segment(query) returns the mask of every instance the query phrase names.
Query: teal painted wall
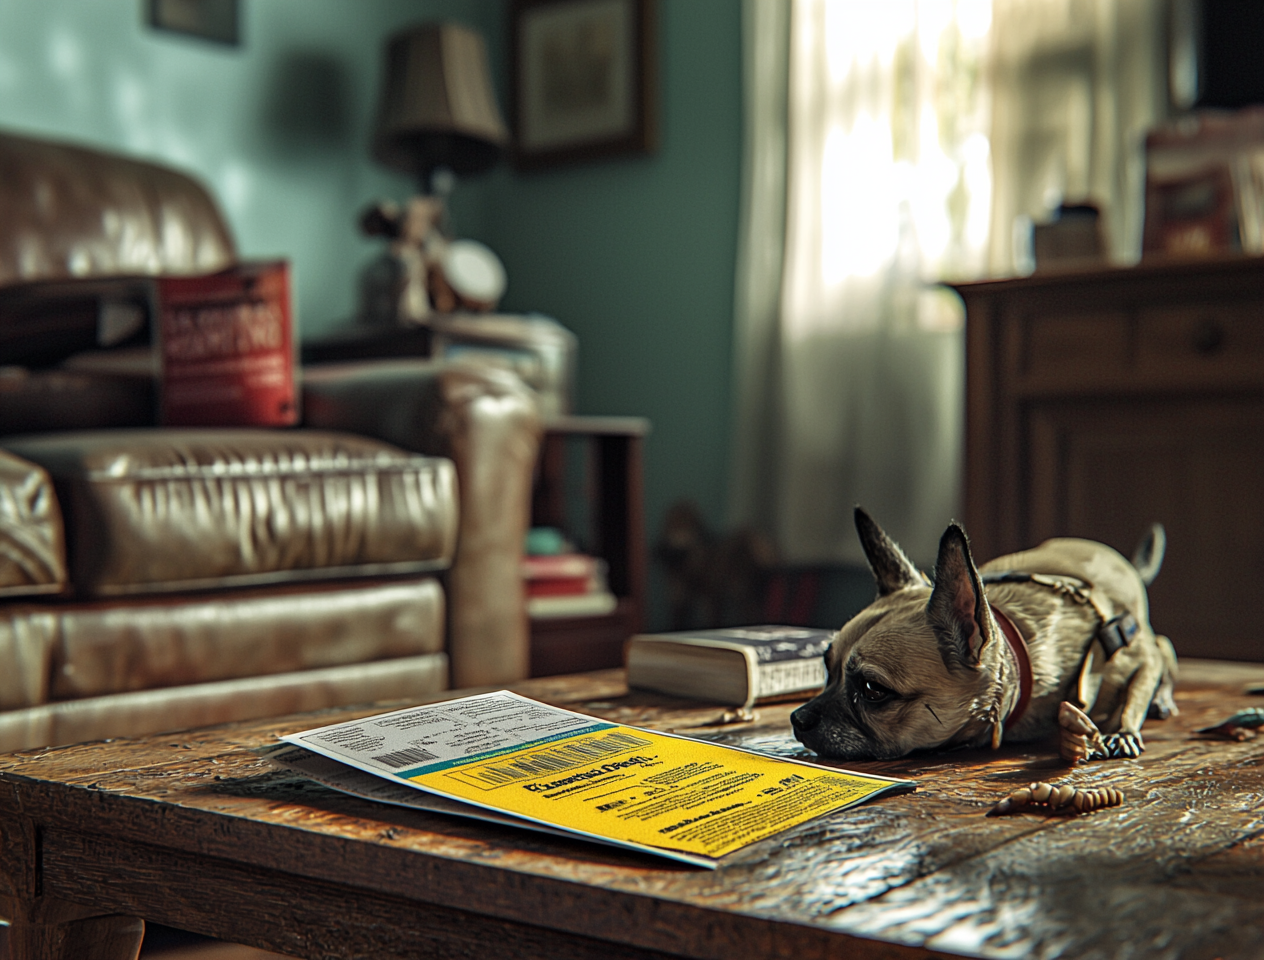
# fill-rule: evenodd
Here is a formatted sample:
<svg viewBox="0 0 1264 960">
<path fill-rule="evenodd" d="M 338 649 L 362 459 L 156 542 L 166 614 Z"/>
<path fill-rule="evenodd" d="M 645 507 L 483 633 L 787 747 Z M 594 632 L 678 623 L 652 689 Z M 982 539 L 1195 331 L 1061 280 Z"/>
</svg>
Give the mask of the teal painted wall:
<svg viewBox="0 0 1264 960">
<path fill-rule="evenodd" d="M 356 234 L 355 217 L 364 204 L 380 196 L 406 197 L 412 184 L 376 166 L 368 157 L 367 139 L 374 110 L 382 39 L 395 28 L 411 22 L 445 16 L 471 23 L 500 22 L 499 0 L 244 0 L 242 45 L 235 49 L 145 27 L 141 0 L 0 0 L 0 128 L 86 142 L 169 163 L 198 174 L 220 200 L 245 256 L 289 256 L 295 263 L 300 332 L 310 337 L 345 323 L 353 311 L 356 272 L 374 248 Z M 477 210 L 477 185 L 466 200 Z"/>
<path fill-rule="evenodd" d="M 659 0 L 660 146 L 655 155 L 590 163 L 530 174 L 499 170 L 486 185 L 486 240 L 505 261 L 509 278 L 506 308 L 546 312 L 574 331 L 579 339 L 577 405 L 579 413 L 647 416 L 653 423 L 646 449 L 646 513 L 650 543 L 657 537 L 666 508 L 678 498 L 695 499 L 715 525 L 723 521 L 729 453 L 733 297 L 741 160 L 741 53 L 739 0 Z"/>
</svg>

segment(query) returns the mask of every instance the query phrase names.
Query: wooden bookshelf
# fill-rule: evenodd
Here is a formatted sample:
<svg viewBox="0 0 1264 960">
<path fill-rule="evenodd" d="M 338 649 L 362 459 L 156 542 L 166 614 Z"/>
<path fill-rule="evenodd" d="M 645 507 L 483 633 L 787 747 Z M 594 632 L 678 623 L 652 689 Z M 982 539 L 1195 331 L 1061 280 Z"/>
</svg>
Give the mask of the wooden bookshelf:
<svg viewBox="0 0 1264 960">
<path fill-rule="evenodd" d="M 646 578 L 646 556 L 643 499 L 643 441 L 649 430 L 649 421 L 635 417 L 565 416 L 547 421 L 538 465 L 533 502 L 532 525 L 558 527 L 583 550 L 606 561 L 610 588 L 619 601 L 615 611 L 601 616 L 533 618 L 531 622 L 531 676 L 544 676 L 622 666 L 624 641 L 642 628 Z"/>
</svg>

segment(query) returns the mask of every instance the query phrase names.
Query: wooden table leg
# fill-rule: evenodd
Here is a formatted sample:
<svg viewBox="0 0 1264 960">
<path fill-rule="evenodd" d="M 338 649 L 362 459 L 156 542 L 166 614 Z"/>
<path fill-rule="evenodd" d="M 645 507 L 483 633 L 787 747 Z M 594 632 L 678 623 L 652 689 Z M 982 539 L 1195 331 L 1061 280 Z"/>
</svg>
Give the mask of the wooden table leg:
<svg viewBox="0 0 1264 960">
<path fill-rule="evenodd" d="M 144 920 L 130 916 L 102 915 L 102 909 L 40 895 L 41 838 L 37 824 L 22 815 L 22 806 L 12 791 L 0 791 L 0 814 L 8 814 L 0 822 L 0 917 L 9 921 L 8 940 L 8 960 L 136 960 L 144 934 Z"/>
<path fill-rule="evenodd" d="M 9 960 L 137 960 L 145 928 L 143 919 L 123 916 L 103 916 L 52 923 L 35 922 L 18 918 L 12 919 L 9 934 Z"/>
</svg>

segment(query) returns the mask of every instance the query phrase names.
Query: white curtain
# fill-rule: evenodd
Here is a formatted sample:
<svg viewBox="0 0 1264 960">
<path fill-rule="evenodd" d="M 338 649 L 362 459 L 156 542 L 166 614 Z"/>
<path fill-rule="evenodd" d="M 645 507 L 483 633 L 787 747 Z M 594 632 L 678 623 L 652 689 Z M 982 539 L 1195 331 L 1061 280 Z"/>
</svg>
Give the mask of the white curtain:
<svg viewBox="0 0 1264 960">
<path fill-rule="evenodd" d="M 1121 249 L 1138 236 L 1139 219 L 1120 197 L 1141 183 L 1127 165 L 1129 138 L 1153 116 L 1153 42 L 1118 67 L 1128 13 L 1157 22 L 1157 0 L 745 0 L 746 87 L 745 193 L 736 290 L 736 434 L 731 520 L 770 533 L 786 561 L 802 563 L 863 562 L 850 517 L 860 503 L 919 561 L 930 562 L 945 524 L 959 512 L 964 389 L 963 342 L 959 304 L 935 282 L 1013 271 L 1013 220 L 1064 200 L 1097 200 Z M 1053 95 L 1037 65 L 1042 56 L 1056 61 L 1069 47 L 1089 53 L 1073 59 L 1067 89 L 1090 90 L 1090 108 L 1024 113 Z M 1121 75 L 1145 90 L 1139 99 L 1118 82 Z M 1028 173 L 1046 171 L 1039 187 Z"/>
</svg>

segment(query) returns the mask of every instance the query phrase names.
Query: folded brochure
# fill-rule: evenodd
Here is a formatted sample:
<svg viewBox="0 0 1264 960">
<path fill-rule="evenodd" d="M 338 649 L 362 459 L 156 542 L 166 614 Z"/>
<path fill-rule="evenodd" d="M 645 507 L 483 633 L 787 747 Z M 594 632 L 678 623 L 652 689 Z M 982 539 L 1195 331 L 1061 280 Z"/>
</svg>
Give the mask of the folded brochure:
<svg viewBox="0 0 1264 960">
<path fill-rule="evenodd" d="M 507 690 L 410 708 L 288 735 L 280 739 L 391 782 L 477 808 L 484 818 L 544 828 L 709 867 L 726 854 L 817 817 L 841 810 L 888 791 L 915 787 L 914 782 L 848 771 L 610 722 L 535 701 Z M 345 779 L 338 789 L 365 794 L 364 784 L 353 787 Z"/>
<path fill-rule="evenodd" d="M 571 837 L 567 832 L 423 791 L 406 782 L 386 779 L 294 745 L 282 743 L 256 751 L 263 759 L 342 793 L 390 805 L 481 820 L 511 827 L 531 829 L 557 836 Z"/>
</svg>

